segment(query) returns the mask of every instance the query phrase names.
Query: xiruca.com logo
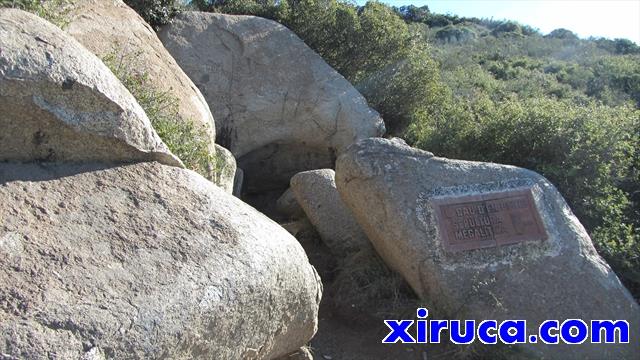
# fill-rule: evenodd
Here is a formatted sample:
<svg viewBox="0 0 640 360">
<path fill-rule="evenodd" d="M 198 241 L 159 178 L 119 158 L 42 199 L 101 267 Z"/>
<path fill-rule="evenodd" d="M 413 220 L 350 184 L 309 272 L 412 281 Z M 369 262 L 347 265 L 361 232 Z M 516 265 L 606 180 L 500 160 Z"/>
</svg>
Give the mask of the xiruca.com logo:
<svg viewBox="0 0 640 360">
<path fill-rule="evenodd" d="M 416 312 L 418 320 L 383 320 L 390 330 L 381 343 L 439 343 L 445 340 L 448 332 L 448 341 L 454 344 L 470 344 L 477 340 L 485 344 L 496 344 L 500 342 L 504 344 L 533 343 L 557 344 L 561 343 L 570 344 L 581 344 L 585 342 L 596 343 L 629 343 L 629 323 L 625 320 L 591 320 L 590 324 L 580 319 L 568 319 L 561 322 L 557 320 L 547 320 L 541 323 L 536 334 L 527 335 L 527 320 L 506 320 L 499 323 L 495 320 L 484 320 L 478 323 L 474 320 L 427 320 L 428 314 L 427 308 L 418 308 Z"/>
</svg>

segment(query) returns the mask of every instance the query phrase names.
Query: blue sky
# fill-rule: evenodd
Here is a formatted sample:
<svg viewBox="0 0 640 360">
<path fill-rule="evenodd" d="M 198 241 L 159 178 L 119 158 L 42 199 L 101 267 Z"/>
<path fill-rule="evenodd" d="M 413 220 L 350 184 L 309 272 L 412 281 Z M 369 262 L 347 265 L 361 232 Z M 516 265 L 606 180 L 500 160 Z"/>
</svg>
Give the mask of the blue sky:
<svg viewBox="0 0 640 360">
<path fill-rule="evenodd" d="M 557 28 L 566 28 L 576 33 L 581 37 L 587 37 L 591 36 L 611 38 L 627 38 L 640 45 L 640 0 L 514 0 L 494 0 L 490 1 L 480 0 L 382 0 L 382 2 L 395 6 L 410 5 L 420 6 L 427 5 L 431 11 L 438 13 L 449 13 L 461 16 L 514 20 L 538 29 L 545 34 Z M 367 0 L 357 0 L 358 5 L 363 5 Z"/>
</svg>

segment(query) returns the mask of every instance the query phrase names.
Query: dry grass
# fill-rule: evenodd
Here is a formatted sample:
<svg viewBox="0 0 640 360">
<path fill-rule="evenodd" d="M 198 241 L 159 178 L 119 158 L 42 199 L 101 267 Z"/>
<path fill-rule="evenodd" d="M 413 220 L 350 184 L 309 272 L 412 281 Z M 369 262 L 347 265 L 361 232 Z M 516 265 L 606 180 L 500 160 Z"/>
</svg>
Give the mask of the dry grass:
<svg viewBox="0 0 640 360">
<path fill-rule="evenodd" d="M 58 26 L 58 27 L 63 28 L 67 25 L 69 21 L 67 17 L 68 12 L 73 8 L 73 1 L 69 0 L 0 0 L 0 8 L 5 7 L 16 8 L 33 13 L 46 20 Z"/>
</svg>

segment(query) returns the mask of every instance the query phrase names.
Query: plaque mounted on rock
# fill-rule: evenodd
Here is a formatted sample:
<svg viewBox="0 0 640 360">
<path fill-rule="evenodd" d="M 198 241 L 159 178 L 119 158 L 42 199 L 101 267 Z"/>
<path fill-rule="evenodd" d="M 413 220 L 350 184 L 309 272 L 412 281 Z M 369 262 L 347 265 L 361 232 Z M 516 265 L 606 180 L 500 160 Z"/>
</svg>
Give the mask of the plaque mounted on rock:
<svg viewBox="0 0 640 360">
<path fill-rule="evenodd" d="M 530 189 L 518 189 L 477 195 L 451 196 L 435 199 L 433 203 L 436 211 L 436 218 L 441 240 L 445 250 L 454 252 L 512 244 L 528 241 L 542 241 L 548 237 L 537 209 Z"/>
</svg>

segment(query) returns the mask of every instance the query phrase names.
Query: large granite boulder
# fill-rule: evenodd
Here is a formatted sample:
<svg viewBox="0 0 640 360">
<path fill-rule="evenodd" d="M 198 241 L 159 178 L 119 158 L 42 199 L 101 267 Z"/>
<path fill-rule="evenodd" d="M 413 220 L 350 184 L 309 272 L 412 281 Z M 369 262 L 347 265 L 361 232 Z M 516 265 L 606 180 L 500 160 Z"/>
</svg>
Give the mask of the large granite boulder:
<svg viewBox="0 0 640 360">
<path fill-rule="evenodd" d="M 0 9 L 0 129 L 0 161 L 103 161 L 110 162 L 157 161 L 170 165 L 182 166 L 181 162 L 169 151 L 153 129 L 145 113 L 132 96 L 102 62 L 72 38 L 50 23 L 34 15 L 16 9 Z"/>
<path fill-rule="evenodd" d="M 120 0 L 74 0 L 73 9 L 68 15 L 70 21 L 64 30 L 100 58 L 110 56 L 121 57 L 123 61 L 134 62 L 126 66 L 137 75 L 148 74 L 147 82 L 158 91 L 166 94 L 177 100 L 178 121 L 194 123 L 207 133 L 212 148 L 215 140 L 215 125 L 208 104 L 198 89 L 182 70 L 160 41 L 155 32 L 139 15 Z"/>
<path fill-rule="evenodd" d="M 303 209 L 310 222 L 314 225 L 321 238 L 334 255 L 344 257 L 362 250 L 370 249 L 371 245 L 365 234 L 351 213 L 342 200 L 336 186 L 334 169 L 321 169 L 302 172 L 297 174 L 291 178 L 291 189 L 298 203 Z"/>
<path fill-rule="evenodd" d="M 117 359 L 163 358 L 270 359 L 289 354 L 304 346 L 315 333 L 322 286 L 303 250 L 293 237 L 271 220 L 191 171 L 149 162 L 115 167 L 93 164 L 6 164 L 0 164 L 0 335 L 0 358 L 98 359 L 102 356 Z"/>
<path fill-rule="evenodd" d="M 358 139 L 381 135 L 384 131 L 384 125 L 379 115 L 367 105 L 366 101 L 353 86 L 327 64 L 290 30 L 274 21 L 252 16 L 240 16 L 195 12 L 184 12 L 161 30 L 158 36 L 178 63 L 200 89 L 213 112 L 218 132 L 218 142 L 230 150 L 237 158 L 239 167 L 245 171 L 246 191 L 258 191 L 268 188 L 280 187 L 284 190 L 291 176 L 303 170 L 332 167 L 336 155 Z"/>
<path fill-rule="evenodd" d="M 640 357 L 640 343 L 633 340 L 639 337 L 640 311 L 637 304 L 604 260 L 597 254 L 587 233 L 553 185 L 537 173 L 512 166 L 445 159 L 410 147 L 400 140 L 366 139 L 351 147 L 337 160 L 336 179 L 338 190 L 382 258 L 405 278 L 415 291 L 430 307 L 432 319 L 442 317 L 483 320 L 527 319 L 527 337 L 537 334 L 538 327 L 545 319 L 581 319 L 585 321 L 605 319 L 630 321 L 632 344 L 616 344 L 546 345 L 541 342 L 517 345 L 521 352 L 537 358 L 579 359 L 636 358 Z"/>
</svg>

